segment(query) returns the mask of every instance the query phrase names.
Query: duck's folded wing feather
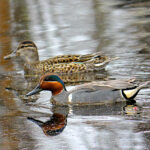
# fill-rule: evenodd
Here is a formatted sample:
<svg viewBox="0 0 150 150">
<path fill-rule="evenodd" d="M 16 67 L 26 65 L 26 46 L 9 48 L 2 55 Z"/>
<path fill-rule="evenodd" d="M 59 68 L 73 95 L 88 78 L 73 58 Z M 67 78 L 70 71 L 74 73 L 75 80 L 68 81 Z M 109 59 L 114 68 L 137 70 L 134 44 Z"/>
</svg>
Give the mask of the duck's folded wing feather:
<svg viewBox="0 0 150 150">
<path fill-rule="evenodd" d="M 87 84 L 83 85 L 80 85 L 76 87 L 69 91 L 69 93 L 74 93 L 72 92 L 78 91 L 91 92 L 103 90 L 113 90 L 111 91 L 116 90 L 114 88 L 107 86 L 100 85 L 102 86 L 95 85 L 92 85 Z"/>
<path fill-rule="evenodd" d="M 109 80 L 107 81 L 95 81 L 88 83 L 87 83 L 80 85 L 76 86 L 75 88 L 70 91 L 70 93 L 77 90 L 86 89 L 87 91 L 91 91 L 104 89 L 108 89 L 117 90 L 131 88 L 135 86 L 137 86 L 131 82 L 128 81 L 130 80 Z"/>
</svg>

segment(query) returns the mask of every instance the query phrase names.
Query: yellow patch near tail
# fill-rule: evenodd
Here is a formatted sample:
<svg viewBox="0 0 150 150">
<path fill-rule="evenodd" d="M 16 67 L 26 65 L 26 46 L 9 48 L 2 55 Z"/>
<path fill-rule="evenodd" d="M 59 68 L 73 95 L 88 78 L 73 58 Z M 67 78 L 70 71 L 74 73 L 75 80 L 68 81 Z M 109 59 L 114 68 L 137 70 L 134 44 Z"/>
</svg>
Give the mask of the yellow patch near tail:
<svg viewBox="0 0 150 150">
<path fill-rule="evenodd" d="M 138 89 L 136 87 L 135 89 L 125 90 L 123 91 L 126 96 L 128 99 L 135 95 L 138 91 Z"/>
</svg>

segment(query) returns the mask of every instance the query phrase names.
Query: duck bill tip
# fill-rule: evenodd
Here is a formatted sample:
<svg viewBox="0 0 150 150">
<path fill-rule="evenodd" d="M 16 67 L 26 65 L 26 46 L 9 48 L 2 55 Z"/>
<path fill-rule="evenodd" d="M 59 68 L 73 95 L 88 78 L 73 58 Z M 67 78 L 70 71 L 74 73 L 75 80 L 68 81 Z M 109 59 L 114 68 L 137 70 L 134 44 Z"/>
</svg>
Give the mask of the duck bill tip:
<svg viewBox="0 0 150 150">
<path fill-rule="evenodd" d="M 4 57 L 5 60 L 10 59 L 14 57 L 16 57 L 16 53 L 14 52 L 5 56 Z"/>
<path fill-rule="evenodd" d="M 34 95 L 35 94 L 41 92 L 39 91 L 43 91 L 42 90 L 39 85 L 37 87 L 25 95 L 28 96 L 26 97 Z"/>
</svg>

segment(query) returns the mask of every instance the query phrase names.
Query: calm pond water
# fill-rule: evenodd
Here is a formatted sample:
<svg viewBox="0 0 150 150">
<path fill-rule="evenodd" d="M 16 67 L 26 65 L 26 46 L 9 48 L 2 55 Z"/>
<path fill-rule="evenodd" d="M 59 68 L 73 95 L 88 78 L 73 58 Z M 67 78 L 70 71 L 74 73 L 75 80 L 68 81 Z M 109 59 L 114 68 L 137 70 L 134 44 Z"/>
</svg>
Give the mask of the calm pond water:
<svg viewBox="0 0 150 150">
<path fill-rule="evenodd" d="M 96 74 L 89 75 L 91 80 L 95 80 L 95 75 L 98 80 L 105 78 L 119 79 L 135 77 L 140 81 L 148 81 L 150 78 L 150 0 L 103 0 L 61 0 L 63 1 L 53 0 L 0 0 L 0 90 L 0 149 L 5 150 L 31 150 L 75 150 L 79 149 L 84 150 L 150 150 L 150 85 L 145 89 L 142 90 L 136 98 L 136 105 L 127 104 L 124 102 L 112 105 L 80 106 L 76 106 L 60 107 L 52 106 L 49 100 L 50 92 L 44 92 L 31 98 L 26 98 L 25 94 L 35 86 L 37 78 L 30 80 L 24 76 L 24 71 L 20 61 L 14 60 L 4 60 L 3 57 L 13 51 L 17 47 L 18 43 L 24 40 L 32 40 L 37 44 L 40 60 L 44 60 L 52 56 L 56 56 L 62 54 L 84 54 L 96 52 L 101 52 L 110 57 L 119 57 L 119 59 L 112 62 L 103 71 Z M 57 131 L 56 136 L 49 136 L 54 133 L 47 132 L 47 127 L 51 122 L 49 120 L 52 113 L 55 120 L 59 113 L 61 120 L 61 130 Z"/>
</svg>

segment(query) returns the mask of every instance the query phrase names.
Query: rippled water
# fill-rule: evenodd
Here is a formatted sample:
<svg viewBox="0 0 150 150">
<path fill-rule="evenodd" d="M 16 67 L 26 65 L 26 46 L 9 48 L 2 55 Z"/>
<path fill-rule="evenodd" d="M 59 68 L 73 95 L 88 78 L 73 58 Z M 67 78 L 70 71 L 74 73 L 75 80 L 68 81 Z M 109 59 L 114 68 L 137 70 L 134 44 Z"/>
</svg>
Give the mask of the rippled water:
<svg viewBox="0 0 150 150">
<path fill-rule="evenodd" d="M 104 0 L 75 0 L 77 1 L 69 0 L 58 1 L 56 0 L 14 0 L 0 0 L 0 90 L 0 149 L 6 150 L 19 149 L 29 150 L 27 149 L 45 150 L 49 149 L 54 150 L 67 149 L 72 150 L 81 149 L 106 150 L 104 149 L 119 150 L 123 149 L 133 150 L 144 150 L 150 149 L 150 91 L 149 87 L 141 91 L 136 98 L 138 104 L 134 105 L 127 105 L 125 102 L 111 105 L 80 106 L 58 107 L 52 106 L 49 101 L 50 93 L 44 92 L 32 98 L 26 98 L 24 95 L 34 87 L 37 81 L 25 79 L 23 68 L 17 60 L 4 60 L 3 57 L 13 51 L 21 40 L 32 40 L 37 44 L 40 60 L 44 60 L 52 56 L 56 56 L 62 54 L 84 54 L 96 52 L 101 52 L 110 57 L 119 57 L 119 59 L 112 62 L 107 66 L 105 71 L 99 72 L 96 76 L 104 78 L 128 78 L 135 77 L 141 81 L 147 81 L 150 77 L 150 14 L 150 0 Z M 33 119 L 39 120 L 44 123 L 49 121 L 51 114 L 59 113 L 66 117 L 67 125 L 63 126 L 63 130 L 56 136 L 49 136 L 44 134 L 44 126 L 38 126 Z M 95 74 L 90 75 L 95 81 Z M 32 120 L 26 117 L 32 117 Z"/>
</svg>

